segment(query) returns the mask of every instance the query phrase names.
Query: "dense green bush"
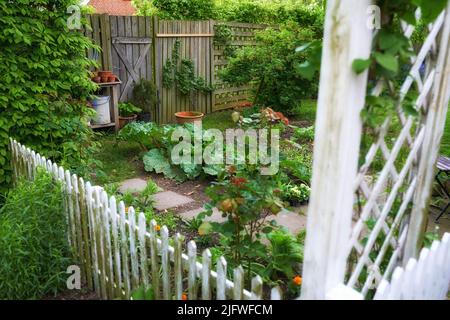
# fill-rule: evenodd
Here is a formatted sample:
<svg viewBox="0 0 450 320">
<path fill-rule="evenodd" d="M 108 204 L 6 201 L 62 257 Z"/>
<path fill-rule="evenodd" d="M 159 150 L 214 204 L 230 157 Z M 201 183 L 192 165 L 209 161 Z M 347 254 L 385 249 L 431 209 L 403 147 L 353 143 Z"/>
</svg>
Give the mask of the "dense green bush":
<svg viewBox="0 0 450 320">
<path fill-rule="evenodd" d="M 180 20 L 184 19 L 189 20 L 202 20 L 214 18 L 215 6 L 214 0 L 153 0 L 153 6 L 156 8 L 158 16 L 162 19 L 169 19 Z"/>
<path fill-rule="evenodd" d="M 313 76 L 307 79 L 301 67 L 308 57 L 305 51 L 297 52 L 296 48 L 314 40 L 314 32 L 307 28 L 291 23 L 278 29 L 270 29 L 257 33 L 256 40 L 259 46 L 251 47 L 245 47 L 237 51 L 235 56 L 229 60 L 229 65 L 220 74 L 223 80 L 237 85 L 241 84 L 252 83 L 256 84 L 255 97 L 255 103 L 271 107 L 276 110 L 291 113 L 302 99 L 316 97 L 318 79 Z"/>
<path fill-rule="evenodd" d="M 300 0 L 284 1 L 237 0 L 138 0 L 134 0 L 133 3 L 137 10 L 138 15 L 142 15 L 151 16 L 156 15 L 163 19 L 188 20 L 205 20 L 212 19 L 224 21 L 233 21 L 251 23 L 258 23 L 279 24 L 289 21 L 293 21 L 303 26 L 307 26 L 315 30 L 319 35 L 322 31 L 323 11 L 323 7 L 313 0 L 309 1 Z"/>
<path fill-rule="evenodd" d="M 10 1 L 0 1 L 0 167 L 0 192 L 5 191 L 11 181 L 9 164 L 8 137 L 11 136 L 49 158 L 59 161 L 63 160 L 64 165 L 69 168 L 84 164 L 92 147 L 89 139 L 92 132 L 87 126 L 86 118 L 90 112 L 87 106 L 86 99 L 95 87 L 89 76 L 88 67 L 93 64 L 86 56 L 86 50 L 92 47 L 92 43 L 77 30 L 69 31 L 67 24 L 69 14 L 65 12 L 69 6 L 79 2 L 75 0 L 16 0 L 13 5 Z"/>
<path fill-rule="evenodd" d="M 7 195 L 5 204 L 0 210 L 0 299 L 33 299 L 40 298 L 46 294 L 54 293 L 64 287 L 67 277 L 66 271 L 70 261 L 70 254 L 67 241 L 66 230 L 66 218 L 63 209 L 61 185 L 55 182 L 49 174 L 39 170 L 34 182 L 22 180 L 15 189 L 11 189 Z"/>
</svg>

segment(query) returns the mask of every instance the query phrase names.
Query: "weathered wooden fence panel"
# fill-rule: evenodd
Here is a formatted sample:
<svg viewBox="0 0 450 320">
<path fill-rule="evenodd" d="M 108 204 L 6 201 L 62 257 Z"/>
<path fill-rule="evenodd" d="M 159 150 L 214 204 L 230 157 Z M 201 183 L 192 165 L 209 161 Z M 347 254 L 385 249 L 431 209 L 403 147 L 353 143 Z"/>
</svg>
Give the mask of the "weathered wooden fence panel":
<svg viewBox="0 0 450 320">
<path fill-rule="evenodd" d="M 183 96 L 176 87 L 172 88 L 166 88 L 162 85 L 163 81 L 163 69 L 168 59 L 171 59 L 176 40 L 180 42 L 180 59 L 191 59 L 194 65 L 195 75 L 201 77 L 209 84 L 213 84 L 213 79 L 211 63 L 213 38 L 214 32 L 213 27 L 214 21 L 158 21 L 157 25 L 155 42 L 156 66 L 156 84 L 159 89 L 160 94 L 159 117 L 159 122 L 165 123 L 175 121 L 174 113 L 180 111 L 199 111 L 204 113 L 208 113 L 212 111 L 212 98 L 210 93 L 196 93 L 192 100 L 192 104 L 189 96 Z"/>
</svg>

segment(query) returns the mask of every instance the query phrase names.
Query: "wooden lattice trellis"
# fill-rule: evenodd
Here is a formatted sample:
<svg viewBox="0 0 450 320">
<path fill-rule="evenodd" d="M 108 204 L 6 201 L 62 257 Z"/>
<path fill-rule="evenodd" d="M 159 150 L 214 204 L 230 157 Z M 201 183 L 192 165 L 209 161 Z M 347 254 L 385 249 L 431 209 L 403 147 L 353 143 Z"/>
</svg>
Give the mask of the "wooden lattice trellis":
<svg viewBox="0 0 450 320">
<path fill-rule="evenodd" d="M 230 43 L 225 46 L 223 45 L 214 45 L 214 81 L 216 89 L 214 92 L 213 103 L 213 110 L 219 110 L 238 105 L 240 102 L 247 101 L 251 93 L 252 85 L 235 86 L 222 82 L 217 74 L 228 65 L 225 49 L 235 50 L 247 46 L 252 46 L 256 45 L 255 38 L 255 32 L 263 30 L 268 26 L 264 25 L 232 22 L 215 22 L 218 24 L 226 26 L 230 29 L 233 35 Z"/>
<path fill-rule="evenodd" d="M 351 72 L 351 63 L 354 58 L 368 57 L 374 32 L 366 27 L 366 11 L 371 1 L 328 1 L 317 119 L 311 202 L 308 217 L 302 297 L 307 298 L 324 298 L 329 291 L 343 283 L 369 298 L 370 289 L 374 289 L 380 282 L 389 278 L 394 268 L 418 253 L 427 215 L 427 207 L 439 143 L 442 133 L 449 99 L 450 55 L 449 41 L 450 25 L 450 9 L 443 12 L 428 28 L 428 35 L 420 48 L 410 57 L 411 67 L 400 88 L 395 107 L 395 116 L 387 116 L 373 135 L 373 142 L 366 152 L 361 146 L 362 132 L 366 132 L 360 117 L 366 91 L 368 73 L 357 75 Z M 412 116 L 404 113 L 405 98 L 413 87 L 418 93 L 413 104 L 419 116 Z M 374 87 L 370 95 L 378 96 L 384 94 L 384 90 L 395 90 L 395 85 L 380 80 Z M 415 28 L 402 22 L 403 34 L 409 39 Z M 362 165 L 357 164 L 362 155 Z"/>
</svg>

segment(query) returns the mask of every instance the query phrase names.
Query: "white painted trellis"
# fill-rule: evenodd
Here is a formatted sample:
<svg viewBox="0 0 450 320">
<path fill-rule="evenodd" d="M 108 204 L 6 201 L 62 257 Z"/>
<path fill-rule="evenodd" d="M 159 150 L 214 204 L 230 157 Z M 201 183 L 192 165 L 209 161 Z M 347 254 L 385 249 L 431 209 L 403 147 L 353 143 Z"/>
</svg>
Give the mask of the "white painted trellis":
<svg viewBox="0 0 450 320">
<path fill-rule="evenodd" d="M 64 206 L 68 219 L 68 238 L 74 257 L 81 269 L 84 282 L 103 299 L 130 298 L 133 291 L 142 286 L 153 289 L 155 299 L 181 299 L 184 292 L 192 300 L 200 299 L 207 300 L 213 299 L 258 300 L 263 297 L 263 283 L 261 277 L 257 276 L 251 279 L 251 291 L 244 289 L 244 272 L 241 266 L 233 270 L 233 280 L 227 279 L 227 263 L 223 256 L 219 258 L 214 271 L 210 249 L 204 250 L 200 259 L 197 253 L 195 241 L 190 241 L 187 245 L 187 254 L 183 252 L 183 236 L 177 233 L 173 238 L 173 246 L 169 245 L 170 240 L 168 228 L 163 225 L 158 235 L 156 222 L 152 220 L 148 226 L 143 213 L 136 213 L 132 206 L 126 210 L 123 202 L 117 203 L 113 196 L 109 197 L 102 187 L 94 186 L 26 147 L 11 139 L 10 144 L 14 182 L 22 177 L 33 179 L 39 167 L 52 174 L 55 180 L 62 182 L 64 197 Z M 283 297 L 279 286 L 271 290 L 270 298 L 277 301 Z"/>
<path fill-rule="evenodd" d="M 386 141 L 388 131 L 393 120 L 389 116 L 378 130 L 378 137 L 365 155 L 363 164 L 358 166 L 363 125 L 359 114 L 363 108 L 367 84 L 367 71 L 359 75 L 353 72 L 351 65 L 355 58 L 365 58 L 369 56 L 374 31 L 368 30 L 366 10 L 372 2 L 367 0 L 350 0 L 346 1 L 330 0 L 327 5 L 316 128 L 311 199 L 308 216 L 303 275 L 302 299 L 324 299 L 332 292 L 354 289 L 364 297 L 368 296 L 370 290 L 387 283 L 395 267 L 417 256 L 425 227 L 433 174 L 445 121 L 450 92 L 450 5 L 429 27 L 429 34 L 418 52 L 411 57 L 411 68 L 400 90 L 396 111 L 401 128 L 390 150 Z M 422 117 L 414 118 L 405 114 L 402 108 L 405 96 L 414 83 L 419 93 L 414 105 Z M 382 169 L 378 171 L 371 167 L 377 154 L 381 155 L 385 162 Z M 383 88 L 392 86 L 379 81 L 371 93 L 374 97 L 382 94 Z M 397 159 L 401 148 L 408 148 L 408 158 L 402 162 Z M 415 28 L 402 22 L 405 35 L 409 39 Z M 363 199 L 359 216 L 355 209 L 358 193 Z M 372 229 L 367 229 L 366 224 L 369 219 L 375 222 Z M 426 62 L 426 71 L 422 76 L 418 70 Z M 375 243 L 381 239 L 382 244 L 374 251 Z M 400 200 L 400 206 L 394 210 L 393 203 Z M 448 282 L 442 285 L 448 288 Z"/>
</svg>

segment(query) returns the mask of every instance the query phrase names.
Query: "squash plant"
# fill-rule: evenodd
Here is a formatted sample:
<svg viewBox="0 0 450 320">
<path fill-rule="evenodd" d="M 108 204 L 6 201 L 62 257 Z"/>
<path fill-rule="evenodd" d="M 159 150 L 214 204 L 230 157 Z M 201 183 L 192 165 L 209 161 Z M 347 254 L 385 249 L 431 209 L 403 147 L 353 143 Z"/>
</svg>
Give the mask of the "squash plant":
<svg viewBox="0 0 450 320">
<path fill-rule="evenodd" d="M 63 160 L 68 168 L 77 167 L 81 164 L 88 165 L 88 160 L 93 145 L 90 140 L 92 132 L 87 126 L 86 118 L 93 112 L 87 106 L 87 99 L 96 86 L 90 79 L 88 68 L 95 64 L 86 57 L 86 51 L 94 46 L 91 41 L 77 30 L 69 30 L 67 24 L 69 16 L 66 9 L 71 5 L 79 4 L 74 0 L 16 0 L 13 5 L 8 1 L 0 1 L 0 84 L 0 157 L 0 192 L 5 191 L 11 180 L 11 169 L 9 164 L 8 139 L 12 137 L 39 152 L 43 155 L 56 161 Z"/>
</svg>

